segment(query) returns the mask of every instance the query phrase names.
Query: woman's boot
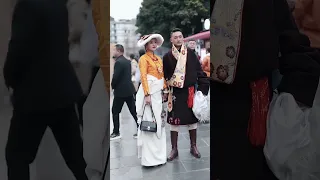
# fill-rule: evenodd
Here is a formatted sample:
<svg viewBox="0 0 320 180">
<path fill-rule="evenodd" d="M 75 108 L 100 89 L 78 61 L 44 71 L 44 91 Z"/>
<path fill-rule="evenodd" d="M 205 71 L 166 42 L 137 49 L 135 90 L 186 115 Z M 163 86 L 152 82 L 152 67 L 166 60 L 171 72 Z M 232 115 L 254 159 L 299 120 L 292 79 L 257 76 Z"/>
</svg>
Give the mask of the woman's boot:
<svg viewBox="0 0 320 180">
<path fill-rule="evenodd" d="M 171 141 L 172 149 L 167 159 L 167 161 L 171 161 L 178 157 L 178 150 L 177 146 L 178 136 L 178 132 L 174 131 L 171 131 Z"/>
<path fill-rule="evenodd" d="M 190 140 L 191 147 L 190 148 L 190 153 L 196 158 L 200 158 L 201 156 L 200 152 L 198 150 L 196 145 L 197 135 L 197 129 L 192 129 L 194 130 L 189 130 Z"/>
</svg>

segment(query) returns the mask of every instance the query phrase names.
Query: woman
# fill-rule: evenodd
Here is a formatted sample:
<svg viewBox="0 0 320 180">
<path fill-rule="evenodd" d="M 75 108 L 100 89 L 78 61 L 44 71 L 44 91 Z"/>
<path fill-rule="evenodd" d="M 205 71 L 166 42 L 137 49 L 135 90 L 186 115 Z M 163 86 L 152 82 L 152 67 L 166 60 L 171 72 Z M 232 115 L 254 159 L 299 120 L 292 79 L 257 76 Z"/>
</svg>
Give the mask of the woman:
<svg viewBox="0 0 320 180">
<path fill-rule="evenodd" d="M 204 58 L 201 63 L 201 66 L 203 70 L 207 75 L 207 77 L 210 77 L 210 48 L 208 48 L 207 52 L 208 52 Z"/>
<path fill-rule="evenodd" d="M 136 92 L 138 88 L 136 81 L 136 77 L 135 79 L 136 75 L 134 74 L 136 74 L 138 67 L 138 61 L 137 61 L 135 56 L 134 54 L 130 54 L 131 65 L 131 69 L 132 81 L 135 87 Z"/>
<path fill-rule="evenodd" d="M 89 60 L 82 58 L 85 56 L 82 51 L 82 49 L 87 49 L 82 47 L 84 44 L 80 42 L 83 41 L 83 32 L 87 31 L 86 26 L 90 21 L 87 21 L 88 11 L 90 11 L 90 5 L 87 1 L 83 0 L 68 0 L 67 3 L 69 23 L 69 59 L 73 66 L 78 78 L 82 88 L 83 94 L 82 98 L 78 100 L 77 109 L 79 115 L 79 119 L 81 128 L 83 128 L 83 122 L 82 109 L 85 102 L 88 94 L 89 88 L 91 69 L 90 65 L 84 62 Z"/>
<path fill-rule="evenodd" d="M 137 88 L 139 88 L 139 87 L 141 83 L 140 71 L 138 67 L 136 70 L 135 76 L 135 80 Z M 139 57 L 141 57 L 145 54 L 145 50 L 144 49 L 140 49 L 139 52 Z"/>
<path fill-rule="evenodd" d="M 211 108 L 212 118 L 216 120 L 211 125 L 211 134 L 213 146 L 211 154 L 214 173 L 214 179 L 241 179 L 272 180 L 276 178 L 267 166 L 263 152 L 263 148 L 266 136 L 266 122 L 269 104 L 271 100 L 272 90 L 272 72 L 278 68 L 279 60 L 279 52 L 282 56 L 286 53 L 280 50 L 281 42 L 279 42 L 280 35 L 287 31 L 294 31 L 299 33 L 291 14 L 288 4 L 286 0 L 216 0 L 212 11 L 211 48 L 211 59 L 214 69 L 213 73 L 214 79 L 211 83 L 211 93 L 214 99 L 211 103 Z M 221 29 L 225 33 L 219 33 Z"/>
<path fill-rule="evenodd" d="M 154 119 L 157 125 L 157 133 L 138 130 L 138 155 L 141 160 L 142 167 L 143 166 L 149 167 L 161 165 L 166 163 L 166 134 L 164 125 L 165 125 L 161 117 L 162 110 L 163 106 L 163 91 L 166 90 L 166 83 L 164 79 L 162 59 L 154 54 L 154 52 L 157 48 L 161 46 L 164 40 L 162 36 L 158 34 L 150 34 L 142 37 L 138 42 L 138 46 L 144 46 L 146 50 L 146 54 L 140 57 L 139 62 L 139 67 L 141 75 L 141 82 L 142 86 L 139 87 L 136 97 L 136 105 L 138 118 L 138 122 L 141 126 L 141 121 L 152 121 L 152 114 L 154 114 Z"/>
</svg>

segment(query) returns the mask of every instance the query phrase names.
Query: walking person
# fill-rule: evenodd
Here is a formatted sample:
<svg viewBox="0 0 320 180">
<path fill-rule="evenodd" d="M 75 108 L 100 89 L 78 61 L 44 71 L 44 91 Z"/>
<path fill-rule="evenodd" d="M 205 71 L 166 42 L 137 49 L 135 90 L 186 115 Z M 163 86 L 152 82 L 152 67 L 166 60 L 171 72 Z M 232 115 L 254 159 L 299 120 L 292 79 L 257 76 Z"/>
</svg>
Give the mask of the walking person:
<svg viewBox="0 0 320 180">
<path fill-rule="evenodd" d="M 14 8 L 12 23 L 12 33 L 4 66 L 4 77 L 6 86 L 13 90 L 12 98 L 13 111 L 5 153 L 6 160 L 7 164 L 8 180 L 26 180 L 30 179 L 29 165 L 34 161 L 40 144 L 47 127 L 51 129 L 59 147 L 63 157 L 67 165 L 77 180 L 88 180 L 85 171 L 86 165 L 83 155 L 83 149 L 78 119 L 75 109 L 75 104 L 82 95 L 81 87 L 68 56 L 69 48 L 68 38 L 69 32 L 68 27 L 68 12 L 66 6 L 66 2 L 62 0 L 48 1 L 44 3 L 40 1 L 23 0 L 17 2 Z"/>
<path fill-rule="evenodd" d="M 208 94 L 210 84 L 209 79 L 203 71 L 199 61 L 195 53 L 184 45 L 184 37 L 180 29 L 175 29 L 171 32 L 171 36 L 170 40 L 172 44 L 172 50 L 164 55 L 163 60 L 164 76 L 169 85 L 168 108 L 168 115 L 167 122 L 170 124 L 171 140 L 172 149 L 167 159 L 169 161 L 174 160 L 178 155 L 178 149 L 177 144 L 179 128 L 182 126 L 187 126 L 190 137 L 190 153 L 195 157 L 200 159 L 201 155 L 197 148 L 197 134 L 198 120 L 193 113 L 192 109 L 193 105 L 193 99 L 195 91 L 201 91 L 204 95 Z M 198 87 L 195 89 L 196 83 Z"/>
<path fill-rule="evenodd" d="M 135 80 L 136 84 L 136 85 L 139 89 L 141 82 L 141 76 L 139 66 L 136 70 L 135 76 L 136 82 Z M 139 52 L 139 57 L 141 57 L 145 54 L 145 50 L 144 49 L 140 49 Z"/>
<path fill-rule="evenodd" d="M 88 72 L 91 72 L 87 74 L 90 79 L 85 77 L 83 81 L 89 81 L 85 83 L 85 84 L 89 83 L 87 89 L 86 87 L 83 95 L 80 101 L 77 105 L 80 122 L 81 126 L 83 126 L 83 107 L 91 90 L 96 75 L 100 68 L 100 62 L 98 48 L 99 43 L 98 41 L 98 37 L 95 26 L 93 21 L 91 1 L 87 0 L 87 3 L 89 3 L 89 7 L 85 10 L 86 17 L 81 35 L 79 45 L 79 54 L 78 58 L 80 64 L 81 61 L 82 66 L 87 68 Z"/>
<path fill-rule="evenodd" d="M 131 65 L 131 69 L 132 81 L 135 87 L 136 92 L 138 88 L 136 81 L 136 75 L 135 75 L 137 71 L 138 67 L 138 61 L 135 56 L 134 54 L 130 54 Z"/>
<path fill-rule="evenodd" d="M 69 23 L 69 59 L 72 64 L 73 68 L 74 68 L 79 81 L 82 88 L 83 93 L 81 98 L 76 105 L 77 107 L 77 111 L 79 118 L 80 122 L 79 123 L 82 129 L 83 124 L 82 109 L 83 105 L 85 102 L 88 94 L 87 93 L 89 85 L 90 77 L 90 65 L 84 61 L 90 61 L 84 58 L 82 52 L 84 43 L 80 42 L 83 40 L 83 36 L 87 28 L 86 26 L 88 20 L 87 15 L 88 17 L 89 2 L 85 0 L 68 0 L 67 3 Z"/>
<path fill-rule="evenodd" d="M 135 96 L 135 89 L 131 79 L 131 62 L 123 56 L 124 52 L 124 48 L 121 44 L 117 44 L 114 51 L 113 56 L 115 57 L 114 72 L 112 79 L 111 86 L 114 91 L 114 97 L 112 109 L 112 114 L 114 127 L 113 132 L 110 137 L 111 140 L 113 140 L 121 138 L 120 133 L 120 113 L 125 102 L 128 107 L 130 112 L 134 119 L 138 129 L 135 101 L 134 94 Z M 134 134 L 134 138 L 136 138 L 138 134 Z"/>
<path fill-rule="evenodd" d="M 161 116 L 162 111 L 163 107 L 163 95 L 167 97 L 168 93 L 166 83 L 164 79 L 163 69 L 163 65 L 162 61 L 160 57 L 154 54 L 155 50 L 162 45 L 163 41 L 163 37 L 159 34 L 151 34 L 142 37 L 138 42 L 138 46 L 146 48 L 146 54 L 140 57 L 139 62 L 139 67 L 141 75 L 141 81 L 142 85 L 138 89 L 136 102 L 137 112 L 139 116 L 139 123 L 141 127 L 143 121 L 152 121 L 154 114 L 154 119 L 157 126 L 156 132 L 150 132 L 138 130 L 138 155 L 141 160 L 142 166 L 154 166 L 161 165 L 166 163 L 166 138 L 165 123 Z"/>
<path fill-rule="evenodd" d="M 197 52 L 196 53 L 197 43 L 194 39 L 190 39 L 192 40 L 189 40 L 187 44 L 187 49 L 188 47 L 191 51 L 192 49 L 192 52 L 194 52 L 199 60 L 201 59 L 201 58 Z"/>
</svg>

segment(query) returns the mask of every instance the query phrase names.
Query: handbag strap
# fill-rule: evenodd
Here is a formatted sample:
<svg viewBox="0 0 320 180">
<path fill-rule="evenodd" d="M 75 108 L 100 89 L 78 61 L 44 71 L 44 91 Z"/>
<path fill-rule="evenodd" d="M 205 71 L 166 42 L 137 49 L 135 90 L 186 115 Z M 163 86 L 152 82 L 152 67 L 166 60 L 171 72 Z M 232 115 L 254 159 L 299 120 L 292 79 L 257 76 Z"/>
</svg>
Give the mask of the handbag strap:
<svg viewBox="0 0 320 180">
<path fill-rule="evenodd" d="M 151 105 L 150 105 L 152 116 L 156 122 L 156 119 Z M 143 120 L 143 119 L 145 112 L 145 107 L 148 105 L 146 104 L 145 103 L 143 110 L 143 112 L 141 120 Z"/>
</svg>

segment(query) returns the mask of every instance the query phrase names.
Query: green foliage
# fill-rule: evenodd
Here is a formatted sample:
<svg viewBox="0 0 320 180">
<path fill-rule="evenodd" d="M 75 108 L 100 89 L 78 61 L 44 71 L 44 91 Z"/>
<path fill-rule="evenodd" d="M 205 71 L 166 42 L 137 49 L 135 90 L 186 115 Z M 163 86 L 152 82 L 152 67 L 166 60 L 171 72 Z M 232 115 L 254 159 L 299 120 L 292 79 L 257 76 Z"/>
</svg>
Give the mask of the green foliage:
<svg viewBox="0 0 320 180">
<path fill-rule="evenodd" d="M 137 16 L 136 26 L 138 27 L 137 33 L 139 33 L 143 35 L 153 33 L 158 33 L 164 37 L 165 41 L 164 47 L 169 45 L 170 32 L 174 28 L 181 28 L 185 37 L 199 32 L 203 30 L 203 22 L 201 22 L 201 19 L 205 19 L 210 17 L 210 0 L 143 0 L 142 6 L 138 15 Z"/>
</svg>

